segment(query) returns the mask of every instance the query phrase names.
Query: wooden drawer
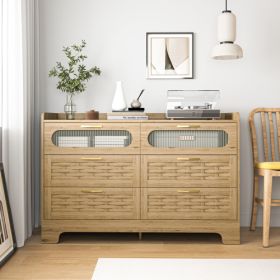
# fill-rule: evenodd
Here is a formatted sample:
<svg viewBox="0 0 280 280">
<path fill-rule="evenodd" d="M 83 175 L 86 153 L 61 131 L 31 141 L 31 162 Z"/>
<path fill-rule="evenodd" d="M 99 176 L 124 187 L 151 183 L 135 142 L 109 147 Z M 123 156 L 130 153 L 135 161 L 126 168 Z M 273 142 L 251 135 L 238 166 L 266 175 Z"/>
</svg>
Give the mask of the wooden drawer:
<svg viewBox="0 0 280 280">
<path fill-rule="evenodd" d="M 140 197 L 140 189 L 132 188 L 74 188 L 44 188 L 44 215 L 45 219 L 65 219 L 69 220 L 82 219 L 139 219 Z"/>
<path fill-rule="evenodd" d="M 141 197 L 142 205 L 141 219 L 161 219 L 165 220 L 170 219 L 199 219 L 203 220 L 206 219 L 223 220 L 221 219 L 233 220 L 237 219 L 237 189 L 229 188 L 224 189 L 214 188 L 194 188 L 186 190 L 187 189 L 161 188 L 143 188 Z"/>
<path fill-rule="evenodd" d="M 178 122 L 171 121 L 164 123 L 141 123 L 141 153 L 144 154 L 217 154 L 237 154 L 238 147 L 237 124 L 233 122 L 223 123 L 211 122 L 211 121 L 202 123 L 196 122 Z"/>
<path fill-rule="evenodd" d="M 140 181 L 140 156 L 132 155 L 96 155 L 92 156 L 78 155 L 45 155 L 44 170 L 44 187 L 59 187 L 63 186 L 68 187 L 86 186 L 97 187 L 139 187 Z"/>
<path fill-rule="evenodd" d="M 47 122 L 43 123 L 44 127 L 44 151 L 43 149 L 44 154 L 140 154 L 140 123 L 127 123 L 123 122 L 119 123 L 83 122 L 64 123 L 66 122 L 58 123 Z"/>
<path fill-rule="evenodd" d="M 182 188 L 203 187 L 207 188 L 211 187 L 220 188 L 236 188 L 238 183 L 237 162 L 237 156 L 233 155 L 212 155 L 208 156 L 202 155 L 159 155 L 157 156 L 147 155 L 142 157 L 142 174 L 141 183 L 143 187 L 147 188 L 164 187 L 169 188 L 173 187 L 175 188 L 179 187 Z"/>
</svg>

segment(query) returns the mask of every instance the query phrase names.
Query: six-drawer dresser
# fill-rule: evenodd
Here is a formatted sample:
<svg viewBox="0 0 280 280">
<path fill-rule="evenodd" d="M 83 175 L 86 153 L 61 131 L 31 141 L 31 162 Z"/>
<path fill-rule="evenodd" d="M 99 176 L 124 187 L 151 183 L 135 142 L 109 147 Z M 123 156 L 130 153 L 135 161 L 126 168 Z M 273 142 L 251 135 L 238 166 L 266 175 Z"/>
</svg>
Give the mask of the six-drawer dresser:
<svg viewBox="0 0 280 280">
<path fill-rule="evenodd" d="M 220 234 L 224 244 L 240 244 L 239 197 L 239 113 L 223 113 L 220 120 L 166 120 L 163 114 L 149 114 L 149 120 L 141 121 L 125 121 L 107 120 L 106 114 L 101 114 L 100 120 L 85 120 L 83 114 L 77 114 L 75 120 L 65 120 L 64 114 L 56 113 L 43 113 L 41 125 L 41 199 L 42 241 L 50 243 L 58 242 L 60 234 L 64 232 L 180 232 L 207 232 Z"/>
</svg>

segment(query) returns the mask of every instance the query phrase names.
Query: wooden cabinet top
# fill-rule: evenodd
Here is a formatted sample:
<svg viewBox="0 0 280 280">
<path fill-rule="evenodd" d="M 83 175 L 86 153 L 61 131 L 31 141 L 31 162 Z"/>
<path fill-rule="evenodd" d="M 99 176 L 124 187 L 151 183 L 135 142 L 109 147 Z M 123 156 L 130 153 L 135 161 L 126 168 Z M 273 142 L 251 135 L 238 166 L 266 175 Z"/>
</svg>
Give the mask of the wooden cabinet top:
<svg viewBox="0 0 280 280">
<path fill-rule="evenodd" d="M 107 113 L 99 113 L 99 120 L 86 120 L 84 113 L 75 113 L 76 120 L 65 120 L 65 113 L 42 113 L 42 121 L 47 122 L 64 122 L 68 123 L 83 122 L 106 122 L 111 123 L 122 122 L 126 123 L 129 122 L 133 123 L 138 122 L 144 123 L 163 122 L 170 122 L 168 123 L 177 122 L 198 122 L 202 123 L 207 122 L 205 123 L 214 122 L 239 122 L 240 117 L 238 112 L 231 113 L 222 113 L 220 119 L 199 120 L 179 119 L 172 120 L 166 118 L 165 113 L 147 113 L 149 120 L 107 120 Z"/>
</svg>

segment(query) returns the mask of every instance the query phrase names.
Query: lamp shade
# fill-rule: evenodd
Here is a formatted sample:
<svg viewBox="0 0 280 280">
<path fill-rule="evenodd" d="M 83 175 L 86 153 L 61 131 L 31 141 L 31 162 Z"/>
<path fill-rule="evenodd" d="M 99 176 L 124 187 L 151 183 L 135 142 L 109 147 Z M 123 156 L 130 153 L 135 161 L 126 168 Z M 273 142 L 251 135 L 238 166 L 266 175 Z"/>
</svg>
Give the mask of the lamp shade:
<svg viewBox="0 0 280 280">
<path fill-rule="evenodd" d="M 238 45 L 233 43 L 236 39 L 236 17 L 231 11 L 227 10 L 225 10 L 220 16 L 219 14 L 218 23 L 218 38 L 219 44 L 215 46 L 212 52 L 212 59 L 223 60 L 238 59 L 243 57 L 243 53 L 242 48 Z"/>
<path fill-rule="evenodd" d="M 221 42 L 234 42 L 236 39 L 236 17 L 232 12 L 226 11 L 219 15 L 218 20 L 218 41 Z"/>
<path fill-rule="evenodd" d="M 239 45 L 231 43 L 221 43 L 223 44 L 219 44 L 214 47 L 212 53 L 212 59 L 223 60 L 238 59 L 243 57 L 243 53 L 242 49 Z"/>
</svg>

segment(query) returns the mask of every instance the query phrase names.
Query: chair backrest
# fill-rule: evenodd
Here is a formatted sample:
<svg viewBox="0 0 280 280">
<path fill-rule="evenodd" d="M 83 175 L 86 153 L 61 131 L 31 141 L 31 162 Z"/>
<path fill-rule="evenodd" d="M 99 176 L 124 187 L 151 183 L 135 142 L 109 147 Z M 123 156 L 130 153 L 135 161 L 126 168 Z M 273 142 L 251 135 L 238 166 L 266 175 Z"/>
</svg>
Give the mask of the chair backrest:
<svg viewBox="0 0 280 280">
<path fill-rule="evenodd" d="M 280 141 L 279 142 L 280 134 L 280 108 L 257 108 L 251 112 L 249 118 L 249 122 L 251 134 L 251 138 L 253 154 L 253 159 L 254 163 L 262 161 L 279 161 Z"/>
</svg>

